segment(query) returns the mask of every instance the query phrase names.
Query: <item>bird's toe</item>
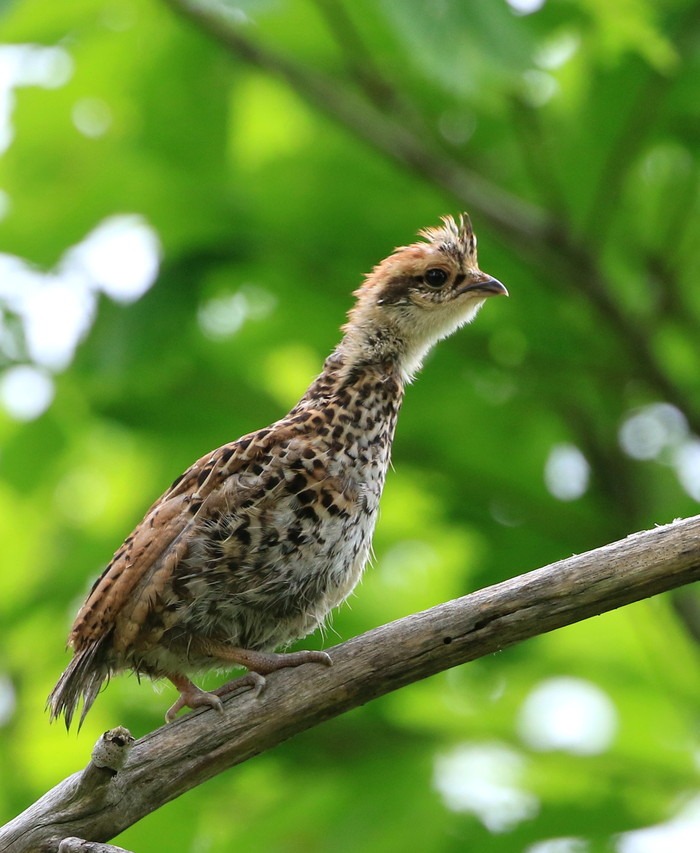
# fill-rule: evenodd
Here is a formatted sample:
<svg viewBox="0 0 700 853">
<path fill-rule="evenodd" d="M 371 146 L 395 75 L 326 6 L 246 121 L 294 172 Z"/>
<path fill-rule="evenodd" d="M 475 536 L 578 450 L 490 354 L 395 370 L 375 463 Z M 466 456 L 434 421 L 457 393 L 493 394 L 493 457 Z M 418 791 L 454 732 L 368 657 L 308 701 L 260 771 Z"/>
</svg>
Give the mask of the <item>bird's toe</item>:
<svg viewBox="0 0 700 853">
<path fill-rule="evenodd" d="M 218 712 L 223 713 L 223 704 L 219 696 L 212 692 L 205 692 L 191 683 L 181 691 L 180 698 L 169 708 L 165 716 L 166 722 L 172 722 L 176 717 L 179 711 L 187 707 L 194 710 L 195 708 L 206 707 L 212 708 Z"/>
</svg>

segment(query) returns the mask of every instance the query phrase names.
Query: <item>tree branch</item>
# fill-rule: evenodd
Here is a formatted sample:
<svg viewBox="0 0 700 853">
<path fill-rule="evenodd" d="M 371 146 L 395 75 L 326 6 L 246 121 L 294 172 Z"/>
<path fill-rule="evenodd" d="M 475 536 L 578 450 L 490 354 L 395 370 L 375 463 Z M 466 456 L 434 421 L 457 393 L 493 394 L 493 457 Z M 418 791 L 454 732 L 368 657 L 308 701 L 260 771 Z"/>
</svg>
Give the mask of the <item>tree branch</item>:
<svg viewBox="0 0 700 853">
<path fill-rule="evenodd" d="M 131 853 L 123 848 L 108 844 L 88 841 L 74 837 L 70 837 L 63 840 L 60 844 L 58 849 L 58 853 Z"/>
<path fill-rule="evenodd" d="M 219 773 L 273 747 L 292 736 L 380 696 L 448 668 L 485 656 L 524 640 L 700 579 L 700 515 L 673 523 L 558 562 L 370 631 L 330 650 L 334 667 L 323 671 L 308 665 L 271 674 L 260 699 L 247 689 L 227 697 L 223 716 L 209 710 L 193 712 L 143 737 L 132 746 L 129 733 L 120 728 L 105 734 L 95 749 L 89 766 L 63 781 L 0 831 L 0 848 L 7 853 L 55 853 L 67 835 L 104 842 L 179 795 Z"/>
<path fill-rule="evenodd" d="M 366 96 L 381 111 L 391 110 L 401 113 L 406 111 L 401 95 L 388 80 L 375 60 L 373 53 L 367 47 L 346 8 L 342 0 L 314 0 L 316 6 L 323 17 L 329 30 L 340 50 L 350 73 Z"/>
<path fill-rule="evenodd" d="M 437 150 L 426 137 L 396 115 L 390 115 L 343 83 L 286 57 L 245 35 L 240 25 L 234 23 L 212 5 L 184 0 L 165 0 L 172 9 L 239 59 L 283 80 L 302 98 L 393 161 L 447 192 L 462 204 L 479 213 L 506 242 L 518 247 L 521 255 L 544 270 L 547 278 L 567 285 L 573 292 L 585 294 L 607 324 L 626 345 L 625 351 L 638 373 L 659 396 L 684 412 L 693 431 L 700 434 L 700 413 L 685 389 L 669 376 L 649 345 L 648 331 L 627 315 L 614 297 L 615 290 L 599 267 L 599 260 L 590 250 L 587 243 L 575 237 L 567 223 L 552 217 L 551 213 L 508 191 L 470 169 L 443 149 Z"/>
<path fill-rule="evenodd" d="M 450 157 L 443 151 L 435 151 L 424 138 L 335 79 L 293 61 L 244 35 L 241 28 L 207 5 L 183 0 L 164 0 L 171 8 L 238 58 L 283 80 L 304 99 L 320 111 L 356 134 L 375 149 L 399 164 L 462 200 L 468 199 L 473 210 L 478 211 L 495 225 L 505 237 L 518 242 L 541 241 L 550 230 L 557 230 L 557 225 L 539 208 L 494 184 Z"/>
</svg>

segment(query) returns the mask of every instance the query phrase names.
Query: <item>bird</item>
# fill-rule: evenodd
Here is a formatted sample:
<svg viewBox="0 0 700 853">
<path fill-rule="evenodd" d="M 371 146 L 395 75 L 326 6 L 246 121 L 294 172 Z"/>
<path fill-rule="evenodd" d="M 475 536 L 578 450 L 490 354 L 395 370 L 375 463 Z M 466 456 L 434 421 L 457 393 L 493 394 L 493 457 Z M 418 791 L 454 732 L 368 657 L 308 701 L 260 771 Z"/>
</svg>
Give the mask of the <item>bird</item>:
<svg viewBox="0 0 700 853">
<path fill-rule="evenodd" d="M 503 283 L 478 269 L 476 239 L 468 214 L 443 217 L 440 225 L 418 231 L 418 241 L 397 248 L 368 274 L 354 296 L 341 339 L 304 395 L 289 413 L 271 425 L 215 449 L 191 465 L 150 508 L 93 585 L 72 626 L 67 643 L 74 655 L 47 700 L 51 721 L 63 714 L 68 729 L 82 700 L 80 727 L 105 682 L 117 672 L 131 671 L 154 680 L 168 679 L 179 692 L 179 699 L 167 710 L 166 721 L 171 723 L 181 709 L 207 707 L 223 711 L 222 698 L 236 685 L 247 684 L 259 694 L 269 672 L 307 664 L 332 665 L 326 651 L 277 652 L 314 631 L 355 588 L 367 563 L 404 389 L 413 379 L 433 345 L 473 319 L 488 297 L 509 294 Z M 204 672 L 245 667 L 246 674 L 209 693 L 190 680 Z"/>
</svg>

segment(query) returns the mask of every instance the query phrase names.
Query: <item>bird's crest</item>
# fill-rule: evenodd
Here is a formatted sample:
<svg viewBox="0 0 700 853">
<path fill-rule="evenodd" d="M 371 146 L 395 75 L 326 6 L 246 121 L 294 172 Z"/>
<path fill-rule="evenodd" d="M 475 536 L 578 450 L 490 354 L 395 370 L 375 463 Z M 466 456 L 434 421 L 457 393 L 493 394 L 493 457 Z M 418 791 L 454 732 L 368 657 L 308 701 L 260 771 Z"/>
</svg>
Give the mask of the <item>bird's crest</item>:
<svg viewBox="0 0 700 853">
<path fill-rule="evenodd" d="M 419 236 L 423 237 L 442 252 L 453 257 L 463 266 L 477 268 L 477 245 L 470 218 L 467 213 L 461 213 L 458 224 L 452 216 L 446 216 L 442 217 L 443 226 L 425 228 L 419 231 Z"/>
</svg>

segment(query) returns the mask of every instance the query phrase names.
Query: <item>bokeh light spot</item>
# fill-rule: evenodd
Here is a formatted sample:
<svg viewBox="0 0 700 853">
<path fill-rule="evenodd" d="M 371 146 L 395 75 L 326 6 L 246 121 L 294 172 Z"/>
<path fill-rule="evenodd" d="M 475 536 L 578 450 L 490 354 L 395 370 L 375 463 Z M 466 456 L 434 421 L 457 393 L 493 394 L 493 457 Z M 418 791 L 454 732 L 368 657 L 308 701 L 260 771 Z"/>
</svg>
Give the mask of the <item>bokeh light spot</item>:
<svg viewBox="0 0 700 853">
<path fill-rule="evenodd" d="M 571 501 L 579 498 L 587 491 L 590 473 L 590 467 L 582 452 L 575 445 L 563 443 L 556 445 L 552 448 L 545 464 L 544 478 L 547 488 L 553 496 L 562 501 Z"/>
<path fill-rule="evenodd" d="M 30 421 L 35 419 L 48 409 L 54 397 L 54 387 L 53 380 L 43 371 L 38 368 L 28 365 L 17 365 L 7 369 L 0 377 L 0 402 L 10 416 L 19 421 Z"/>
<path fill-rule="evenodd" d="M 560 750 L 578 755 L 594 755 L 602 753 L 609 748 L 617 732 L 618 718 L 615 707 L 607 694 L 595 685 L 585 680 L 569 677 L 562 677 L 545 680 L 531 692 L 522 705 L 518 722 L 519 735 L 530 748 L 542 751 Z"/>
<path fill-rule="evenodd" d="M 535 816 L 539 810 L 539 801 L 533 794 L 523 789 L 522 780 L 525 769 L 525 760 L 518 752 L 500 743 L 463 744 L 448 754 L 440 756 L 435 761 L 434 784 L 448 808 L 454 811 L 473 813 L 491 833 L 500 833 L 509 831 L 522 822 Z"/>
</svg>

